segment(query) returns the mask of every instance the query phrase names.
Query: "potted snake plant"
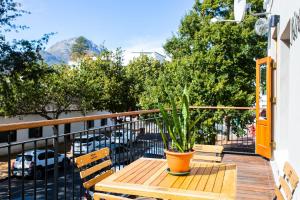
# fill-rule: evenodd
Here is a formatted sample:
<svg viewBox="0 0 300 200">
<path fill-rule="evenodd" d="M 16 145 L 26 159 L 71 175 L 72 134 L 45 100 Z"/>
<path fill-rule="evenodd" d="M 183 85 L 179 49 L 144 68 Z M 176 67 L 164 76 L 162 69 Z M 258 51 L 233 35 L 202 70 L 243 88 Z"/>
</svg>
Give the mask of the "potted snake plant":
<svg viewBox="0 0 300 200">
<path fill-rule="evenodd" d="M 168 112 L 162 105 L 159 105 L 160 111 L 162 117 L 162 121 L 157 121 L 160 131 L 164 145 L 165 149 L 164 151 L 166 155 L 168 165 L 168 169 L 171 174 L 176 174 L 189 173 L 190 169 L 190 161 L 193 156 L 194 152 L 193 147 L 194 146 L 196 133 L 193 130 L 194 127 L 200 119 L 200 117 L 193 121 L 191 120 L 191 116 L 189 106 L 189 97 L 187 89 L 185 88 L 182 95 L 180 104 L 180 108 L 177 108 L 174 97 L 169 94 L 170 105 L 171 103 L 170 115 Z M 167 143 L 169 138 L 171 139 L 171 144 Z"/>
</svg>

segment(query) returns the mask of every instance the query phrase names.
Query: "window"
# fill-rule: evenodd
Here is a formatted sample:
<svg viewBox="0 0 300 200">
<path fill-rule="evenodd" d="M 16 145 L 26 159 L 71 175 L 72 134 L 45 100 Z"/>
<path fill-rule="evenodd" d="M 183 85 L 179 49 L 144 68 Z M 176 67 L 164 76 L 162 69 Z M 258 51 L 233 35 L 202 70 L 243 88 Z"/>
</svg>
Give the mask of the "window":
<svg viewBox="0 0 300 200">
<path fill-rule="evenodd" d="M 101 126 L 106 126 L 107 124 L 107 119 L 101 119 Z"/>
<path fill-rule="evenodd" d="M 0 143 L 8 143 L 9 136 L 10 134 L 10 142 L 15 142 L 17 139 L 17 131 L 8 131 L 4 132 L 0 132 Z"/>
<path fill-rule="evenodd" d="M 39 127 L 37 128 L 30 128 L 29 131 L 29 138 L 38 138 L 43 136 L 43 127 Z"/>
<path fill-rule="evenodd" d="M 87 129 L 93 128 L 94 126 L 94 120 L 91 120 L 87 121 Z"/>
<path fill-rule="evenodd" d="M 65 124 L 64 127 L 64 133 L 66 134 L 67 133 L 71 133 L 71 124 L 69 123 L 70 124 Z"/>
</svg>

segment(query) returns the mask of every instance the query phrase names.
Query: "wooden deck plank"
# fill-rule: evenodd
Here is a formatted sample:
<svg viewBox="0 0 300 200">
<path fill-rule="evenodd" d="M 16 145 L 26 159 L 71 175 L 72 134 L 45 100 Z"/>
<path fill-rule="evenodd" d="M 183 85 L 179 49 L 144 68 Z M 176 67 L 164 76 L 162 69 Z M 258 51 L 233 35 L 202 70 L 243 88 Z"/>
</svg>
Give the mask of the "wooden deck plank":
<svg viewBox="0 0 300 200">
<path fill-rule="evenodd" d="M 231 154 L 224 154 L 222 162 L 227 163 L 233 163 L 237 165 L 237 200 L 261 200 L 272 199 L 274 194 L 274 184 L 275 184 L 271 167 L 269 161 L 265 159 L 258 156 L 237 155 Z"/>
</svg>

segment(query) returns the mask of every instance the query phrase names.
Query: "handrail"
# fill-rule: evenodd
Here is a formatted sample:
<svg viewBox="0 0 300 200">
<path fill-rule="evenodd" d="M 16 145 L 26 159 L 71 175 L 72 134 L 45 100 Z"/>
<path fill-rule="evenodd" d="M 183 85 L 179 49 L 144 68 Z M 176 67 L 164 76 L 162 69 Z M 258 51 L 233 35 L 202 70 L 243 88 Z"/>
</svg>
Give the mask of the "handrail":
<svg viewBox="0 0 300 200">
<path fill-rule="evenodd" d="M 130 116 L 137 115 L 154 113 L 158 113 L 160 109 L 156 109 L 152 110 L 146 110 L 134 111 L 117 113 L 109 114 L 94 115 L 79 117 L 75 117 L 59 119 L 47 120 L 32 121 L 28 122 L 22 122 L 7 124 L 0 125 L 0 132 L 17 130 L 20 129 L 24 129 L 40 127 L 45 126 L 51 126 L 63 124 L 79 122 L 93 120 L 105 119 L 110 118 L 114 118 L 124 116 Z"/>
<path fill-rule="evenodd" d="M 159 109 L 155 109 L 151 110 L 144 110 L 125 112 L 109 114 L 94 115 L 78 117 L 64 118 L 62 119 L 44 120 L 25 122 L 12 123 L 8 124 L 4 124 L 0 125 L 0 132 L 17 130 L 21 129 L 36 128 L 36 127 L 51 126 L 63 124 L 79 122 L 91 120 L 96 120 L 110 118 L 114 118 L 124 116 L 130 116 L 146 114 L 157 113 L 159 112 Z M 215 106 L 217 107 L 211 106 L 190 106 L 191 109 L 224 109 L 245 110 L 255 110 L 255 108 L 253 107 L 222 107 Z"/>
<path fill-rule="evenodd" d="M 225 109 L 240 110 L 256 110 L 256 107 L 235 107 L 219 106 L 190 106 L 191 109 Z"/>
</svg>

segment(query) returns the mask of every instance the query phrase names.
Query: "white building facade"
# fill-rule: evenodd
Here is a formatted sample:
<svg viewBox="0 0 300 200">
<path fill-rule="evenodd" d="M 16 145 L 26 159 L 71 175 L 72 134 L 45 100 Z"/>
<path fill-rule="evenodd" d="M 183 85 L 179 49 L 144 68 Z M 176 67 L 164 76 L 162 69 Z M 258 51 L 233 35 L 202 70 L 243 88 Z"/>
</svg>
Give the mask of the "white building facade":
<svg viewBox="0 0 300 200">
<path fill-rule="evenodd" d="M 53 136 L 53 130 L 52 126 L 45 126 L 45 127 L 29 129 L 20 129 L 15 132 L 11 133 L 11 142 L 22 142 L 30 140 L 49 137 Z M 81 131 L 89 129 L 95 129 L 100 128 L 106 126 L 112 126 L 115 122 L 111 119 L 104 119 L 100 120 L 95 120 L 84 122 L 79 122 L 68 124 L 59 125 L 59 134 L 80 132 Z M 19 115 L 15 117 L 0 117 L 0 124 L 20 123 L 44 120 L 46 119 L 38 115 L 28 114 L 30 115 Z M 77 117 L 83 116 L 80 111 L 73 111 L 61 114 L 59 119 Z M 86 114 L 85 116 L 93 115 L 110 114 L 109 112 L 105 111 L 94 111 Z M 14 153 L 20 153 L 22 147 L 21 145 L 17 145 L 12 147 L 11 152 Z M 0 139 L 0 143 L 7 143 L 7 138 L 6 134 L 2 134 Z M 8 154 L 7 149 L 1 147 L 0 152 L 0 156 Z M 32 149 L 34 144 L 32 142 L 25 144 L 25 149 Z M 37 147 L 44 147 L 45 141 L 44 140 L 37 142 Z M 52 144 L 52 140 L 49 139 L 48 144 L 50 145 Z M 62 142 L 64 137 L 60 137 L 60 142 Z"/>
<path fill-rule="evenodd" d="M 269 0 L 269 3 L 271 15 L 279 15 L 280 19 L 276 27 L 272 27 L 269 37 L 268 48 L 268 55 L 271 56 L 277 67 L 273 72 L 273 78 L 272 89 L 273 94 L 276 98 L 276 102 L 272 108 L 273 115 L 272 132 L 275 145 L 273 150 L 272 165 L 275 180 L 278 180 L 278 175 L 281 175 L 284 162 L 288 160 L 300 176 L 300 105 L 299 107 L 300 99 L 300 0 Z M 300 190 L 298 186 L 296 190 L 295 195 L 293 199 L 300 199 Z"/>
</svg>

